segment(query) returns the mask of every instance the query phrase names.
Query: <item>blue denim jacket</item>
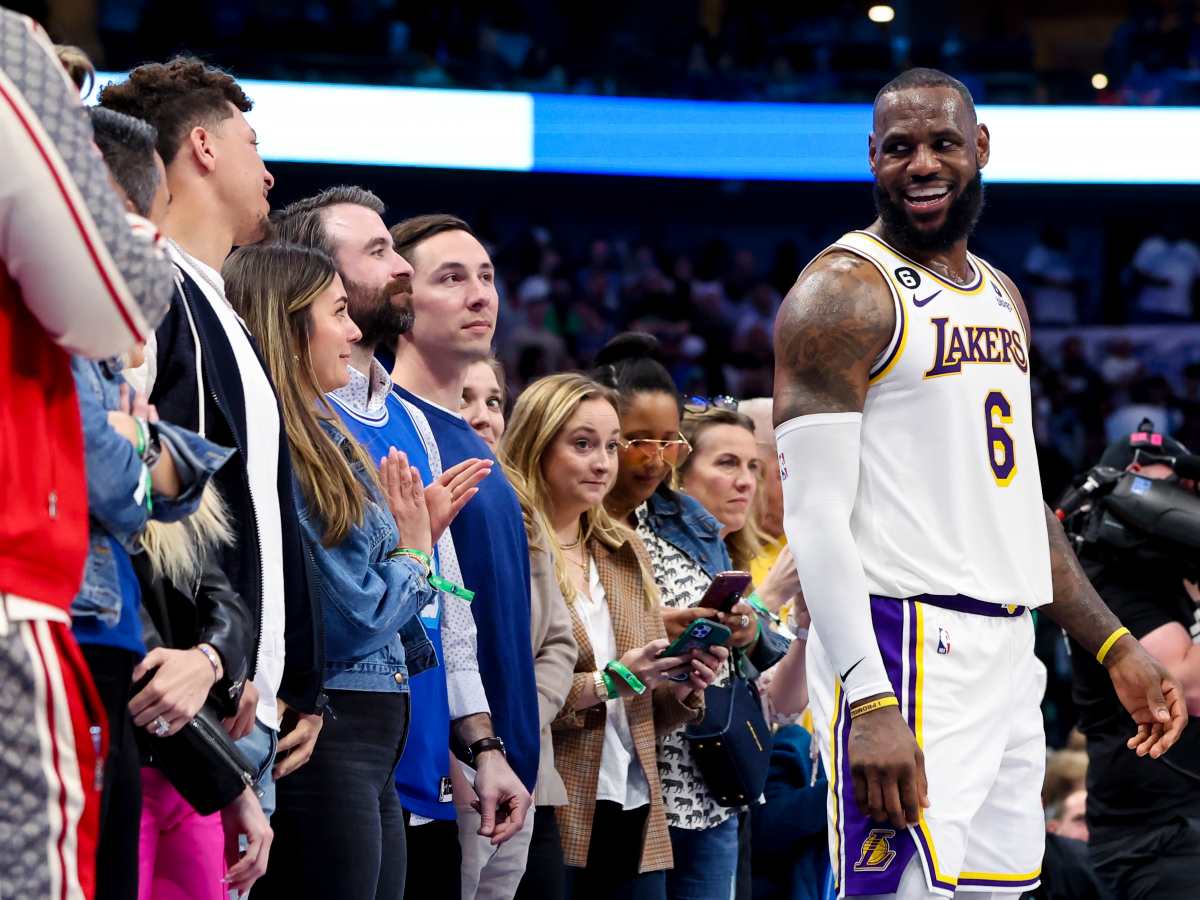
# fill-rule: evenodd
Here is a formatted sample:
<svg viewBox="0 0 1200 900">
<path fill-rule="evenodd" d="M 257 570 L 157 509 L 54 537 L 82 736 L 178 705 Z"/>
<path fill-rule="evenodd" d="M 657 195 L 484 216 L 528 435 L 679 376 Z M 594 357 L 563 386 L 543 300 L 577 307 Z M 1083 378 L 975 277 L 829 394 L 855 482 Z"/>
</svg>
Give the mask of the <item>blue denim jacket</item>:
<svg viewBox="0 0 1200 900">
<path fill-rule="evenodd" d="M 727 547 L 720 535 L 721 523 L 703 507 L 700 502 L 684 493 L 672 490 L 664 485 L 657 489 L 647 502 L 647 524 L 652 531 L 675 546 L 701 567 L 710 578 L 714 578 L 718 573 L 732 569 L 732 563 Z M 760 637 L 748 655 L 749 662 L 760 672 L 778 662 L 786 653 L 789 641 L 769 629 L 770 622 L 759 613 L 761 626 Z"/>
<path fill-rule="evenodd" d="M 408 692 L 408 676 L 436 666 L 436 654 L 418 619 L 417 612 L 435 598 L 421 566 L 409 557 L 389 559 L 386 554 L 397 546 L 400 536 L 385 500 L 356 462 L 354 468 L 371 495 L 364 507 L 364 523 L 352 528 L 344 540 L 333 548 L 322 545 L 324 526 L 308 508 L 299 483 L 294 488 L 298 515 L 313 571 L 314 588 L 322 606 L 325 637 L 325 689 L 377 692 Z M 325 421 L 321 424 L 340 447 L 347 438 Z"/>
<path fill-rule="evenodd" d="M 688 495 L 662 486 L 647 500 L 647 524 L 653 532 L 677 547 L 701 567 L 710 578 L 733 567 L 727 547 L 720 536 L 721 524 L 701 503 Z"/>
<path fill-rule="evenodd" d="M 131 554 L 141 550 L 136 540 L 149 520 L 176 521 L 196 511 L 208 480 L 235 451 L 216 445 L 190 431 L 159 421 L 157 428 L 163 452 L 171 451 L 183 489 L 175 499 L 152 494 L 152 512 L 142 496 L 145 468 L 131 443 L 108 424 L 108 412 L 119 407 L 120 386 L 125 382 L 116 361 L 95 361 L 73 356 L 72 367 L 80 409 L 84 440 L 89 512 L 89 548 L 81 590 L 72 602 L 71 615 L 78 617 L 95 617 L 108 626 L 115 625 L 121 616 L 121 595 L 117 563 L 107 537 L 112 536 Z"/>
</svg>

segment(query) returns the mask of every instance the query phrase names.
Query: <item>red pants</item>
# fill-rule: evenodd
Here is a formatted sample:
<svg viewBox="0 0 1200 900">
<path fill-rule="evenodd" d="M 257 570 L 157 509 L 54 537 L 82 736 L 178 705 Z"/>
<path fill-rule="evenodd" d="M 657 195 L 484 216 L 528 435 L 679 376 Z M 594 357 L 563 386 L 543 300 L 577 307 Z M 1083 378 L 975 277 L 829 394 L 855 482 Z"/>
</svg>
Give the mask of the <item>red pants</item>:
<svg viewBox="0 0 1200 900">
<path fill-rule="evenodd" d="M 9 617 L 7 597 L 0 595 L 0 783 L 6 789 L 0 792 L 0 896 L 76 900 L 94 897 L 102 766 L 107 750 L 107 723 L 87 667 L 66 621 Z"/>
</svg>

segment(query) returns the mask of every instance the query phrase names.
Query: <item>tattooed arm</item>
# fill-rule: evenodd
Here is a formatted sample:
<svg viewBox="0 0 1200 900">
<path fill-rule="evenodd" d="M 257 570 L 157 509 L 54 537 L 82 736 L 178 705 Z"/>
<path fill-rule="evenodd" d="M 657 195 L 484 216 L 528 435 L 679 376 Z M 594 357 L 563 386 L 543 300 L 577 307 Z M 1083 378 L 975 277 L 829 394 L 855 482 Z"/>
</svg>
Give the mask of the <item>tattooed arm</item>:
<svg viewBox="0 0 1200 900">
<path fill-rule="evenodd" d="M 1137 733 L 1126 745 L 1140 755 L 1162 756 L 1176 741 L 1188 719 L 1184 692 L 1176 680 L 1131 635 L 1125 634 L 1110 647 L 1103 662 L 1113 682 L 1116 694 L 1138 726 Z M 1042 608 L 1045 614 L 1094 657 L 1121 624 L 1095 591 L 1084 573 L 1057 517 L 1047 506 L 1045 512 L 1050 550 L 1053 603 Z M 1021 293 L 1010 277 L 998 271 L 1003 284 L 1015 302 L 1027 335 L 1031 337 L 1028 313 Z"/>
<path fill-rule="evenodd" d="M 776 427 L 796 417 L 816 413 L 862 411 L 868 385 L 870 366 L 890 341 L 895 325 L 895 310 L 887 287 L 875 267 L 858 256 L 835 251 L 815 262 L 800 276 L 781 306 L 775 326 L 776 383 L 773 412 Z"/>
<path fill-rule="evenodd" d="M 1137 733 L 1126 744 L 1140 756 L 1160 757 L 1176 742 L 1188 720 L 1184 693 L 1176 679 L 1146 651 L 1132 635 L 1127 633 L 1111 645 L 1102 662 L 1113 682 L 1116 694 L 1137 725 Z M 1056 516 L 1047 506 L 1046 516 L 1049 539 L 1054 602 L 1041 608 L 1048 617 L 1062 628 L 1089 653 L 1096 655 L 1104 643 L 1122 625 L 1090 584 L 1077 559 Z"/>
<path fill-rule="evenodd" d="M 852 717 L 847 748 L 856 800 L 871 817 L 901 827 L 918 822 L 921 807 L 929 805 L 922 753 L 896 703 L 873 628 L 867 581 L 849 523 L 858 489 L 861 423 L 871 367 L 891 339 L 896 322 L 891 294 L 873 265 L 853 255 L 832 252 L 804 272 L 784 302 L 775 327 L 776 367 L 774 411 L 785 507 L 785 529 L 816 634 L 837 672 L 842 690 L 839 717 L 848 716 L 848 708 L 880 699 L 890 704 Z"/>
</svg>

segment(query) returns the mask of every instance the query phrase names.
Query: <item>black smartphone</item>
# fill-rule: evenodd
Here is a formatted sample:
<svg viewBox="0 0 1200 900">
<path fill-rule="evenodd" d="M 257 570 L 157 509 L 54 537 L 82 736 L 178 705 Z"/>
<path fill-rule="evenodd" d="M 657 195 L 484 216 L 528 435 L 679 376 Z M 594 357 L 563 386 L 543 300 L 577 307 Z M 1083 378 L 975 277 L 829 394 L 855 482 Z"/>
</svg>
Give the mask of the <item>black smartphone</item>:
<svg viewBox="0 0 1200 900">
<path fill-rule="evenodd" d="M 725 613 L 731 612 L 733 608 L 743 597 L 751 585 L 752 577 L 748 571 L 725 571 L 717 574 L 706 591 L 698 606 L 705 609 L 712 609 Z"/>
</svg>

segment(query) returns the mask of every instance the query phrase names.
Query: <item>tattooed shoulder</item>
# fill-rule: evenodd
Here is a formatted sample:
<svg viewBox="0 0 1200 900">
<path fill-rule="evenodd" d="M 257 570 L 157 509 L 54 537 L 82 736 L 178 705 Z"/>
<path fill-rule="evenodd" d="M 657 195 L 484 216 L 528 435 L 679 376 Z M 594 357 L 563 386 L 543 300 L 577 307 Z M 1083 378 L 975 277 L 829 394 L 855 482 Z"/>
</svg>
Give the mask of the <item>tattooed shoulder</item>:
<svg viewBox="0 0 1200 900">
<path fill-rule="evenodd" d="M 834 251 L 818 260 L 801 275 L 782 304 L 775 328 L 775 424 L 797 416 L 820 412 L 862 410 L 872 363 L 885 348 L 895 327 L 895 313 L 889 290 L 875 266 L 849 253 Z"/>
</svg>

